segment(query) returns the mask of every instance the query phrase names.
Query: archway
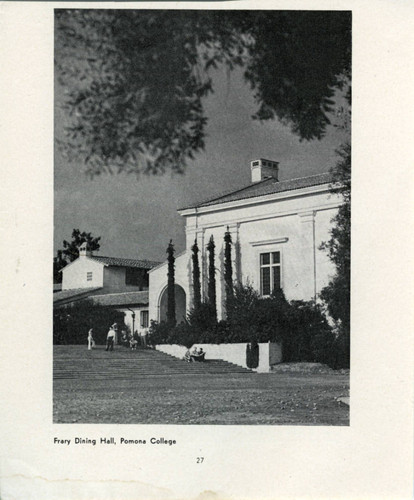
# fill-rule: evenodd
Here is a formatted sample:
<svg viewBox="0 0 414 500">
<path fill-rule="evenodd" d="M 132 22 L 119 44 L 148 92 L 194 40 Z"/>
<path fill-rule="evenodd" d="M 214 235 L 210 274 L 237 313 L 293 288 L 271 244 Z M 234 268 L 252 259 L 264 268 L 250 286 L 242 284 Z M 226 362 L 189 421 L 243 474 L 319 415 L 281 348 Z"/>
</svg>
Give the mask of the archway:
<svg viewBox="0 0 414 500">
<path fill-rule="evenodd" d="M 183 288 L 179 285 L 175 284 L 175 293 L 176 315 L 176 320 L 178 324 L 185 320 L 186 316 L 186 294 Z M 168 295 L 168 288 L 166 287 L 161 294 L 159 305 L 159 321 L 167 321 Z"/>
</svg>

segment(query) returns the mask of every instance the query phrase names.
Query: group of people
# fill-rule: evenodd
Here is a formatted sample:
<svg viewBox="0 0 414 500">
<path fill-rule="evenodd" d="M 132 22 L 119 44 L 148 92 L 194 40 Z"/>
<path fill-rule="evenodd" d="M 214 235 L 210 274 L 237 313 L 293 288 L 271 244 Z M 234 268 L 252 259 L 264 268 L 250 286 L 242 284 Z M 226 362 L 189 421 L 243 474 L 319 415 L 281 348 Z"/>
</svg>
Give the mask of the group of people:
<svg viewBox="0 0 414 500">
<path fill-rule="evenodd" d="M 145 331 L 143 335 L 139 335 L 137 330 L 135 330 L 134 334 L 132 334 L 124 330 L 120 333 L 122 333 L 121 341 L 124 346 L 128 347 L 132 350 L 136 350 L 138 346 L 140 344 L 144 347 L 146 347 L 146 333 Z"/>
<path fill-rule="evenodd" d="M 195 345 L 193 349 L 190 353 L 190 349 L 187 349 L 187 350 L 184 356 L 184 360 L 188 362 L 197 361 L 204 361 L 205 353 L 201 347 L 197 348 Z"/>
<path fill-rule="evenodd" d="M 140 341 L 145 348 L 146 346 L 146 332 L 140 337 L 136 330 L 133 335 L 129 334 L 125 331 L 121 331 L 122 338 L 122 343 L 127 346 L 132 350 L 136 350 Z M 107 334 L 106 345 L 106 351 L 113 351 L 116 342 L 118 326 L 115 322 L 109 329 Z M 93 328 L 91 328 L 88 333 L 88 350 L 93 349 L 96 345 L 95 341 L 93 337 Z"/>
</svg>

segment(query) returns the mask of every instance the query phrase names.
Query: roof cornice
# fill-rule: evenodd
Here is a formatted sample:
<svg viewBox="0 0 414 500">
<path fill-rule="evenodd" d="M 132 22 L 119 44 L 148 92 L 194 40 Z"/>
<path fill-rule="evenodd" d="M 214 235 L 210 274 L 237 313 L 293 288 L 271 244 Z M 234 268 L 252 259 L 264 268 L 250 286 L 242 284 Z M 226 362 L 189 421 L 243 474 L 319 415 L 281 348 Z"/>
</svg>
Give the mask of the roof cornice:
<svg viewBox="0 0 414 500">
<path fill-rule="evenodd" d="M 218 212 L 251 205 L 257 205 L 291 198 L 307 196 L 315 194 L 318 194 L 330 191 L 330 182 L 326 183 L 288 191 L 284 191 L 276 193 L 272 193 L 267 195 L 260 195 L 248 198 L 226 202 L 200 207 L 189 208 L 178 210 L 179 214 L 184 217 L 195 215 L 199 215 L 207 213 Z"/>
<path fill-rule="evenodd" d="M 93 261 L 95 263 L 99 264 L 103 266 L 106 266 L 106 264 L 95 259 L 93 259 L 93 256 L 78 256 L 75 260 L 66 265 L 65 267 L 60 270 L 59 271 L 59 272 L 63 272 L 63 271 L 79 261 L 79 259 L 85 259 Z"/>
</svg>

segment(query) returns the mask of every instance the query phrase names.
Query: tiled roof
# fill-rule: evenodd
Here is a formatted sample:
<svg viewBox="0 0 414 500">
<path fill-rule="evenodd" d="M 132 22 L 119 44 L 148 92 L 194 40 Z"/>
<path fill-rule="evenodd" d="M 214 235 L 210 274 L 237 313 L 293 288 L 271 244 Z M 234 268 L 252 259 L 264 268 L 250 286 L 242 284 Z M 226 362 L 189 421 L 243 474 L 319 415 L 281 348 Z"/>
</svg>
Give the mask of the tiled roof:
<svg viewBox="0 0 414 500">
<path fill-rule="evenodd" d="M 159 262 L 145 260 L 127 259 L 123 258 L 111 257 L 97 256 L 93 255 L 89 257 L 89 258 L 102 263 L 110 266 L 125 267 L 131 267 L 145 269 L 151 269 L 161 263 Z"/>
<path fill-rule="evenodd" d="M 148 305 L 148 291 L 138 291 L 136 292 L 113 293 L 102 295 L 94 295 L 92 299 L 94 303 L 103 306 L 117 306 L 144 305 Z"/>
<path fill-rule="evenodd" d="M 86 298 L 94 292 L 101 289 L 101 287 L 93 287 L 91 288 L 83 288 L 63 290 L 53 294 L 53 302 L 55 303 L 61 301 L 70 301 L 70 299 L 77 300 L 81 298 Z"/>
<path fill-rule="evenodd" d="M 313 186 L 330 183 L 332 181 L 332 177 L 330 173 L 324 173 L 311 176 L 276 182 L 274 178 L 269 178 L 228 193 L 222 194 L 214 198 L 211 198 L 193 205 L 182 208 L 180 210 L 191 208 L 199 208 L 229 202 L 257 197 L 283 192 L 290 191 Z"/>
<path fill-rule="evenodd" d="M 72 289 L 54 293 L 53 298 L 54 306 L 58 307 L 79 301 L 90 299 L 96 304 L 104 306 L 128 306 L 133 304 L 138 305 L 148 305 L 148 290 L 141 291 L 135 290 L 129 291 L 118 289 L 101 287 L 97 288 L 92 288 Z"/>
</svg>

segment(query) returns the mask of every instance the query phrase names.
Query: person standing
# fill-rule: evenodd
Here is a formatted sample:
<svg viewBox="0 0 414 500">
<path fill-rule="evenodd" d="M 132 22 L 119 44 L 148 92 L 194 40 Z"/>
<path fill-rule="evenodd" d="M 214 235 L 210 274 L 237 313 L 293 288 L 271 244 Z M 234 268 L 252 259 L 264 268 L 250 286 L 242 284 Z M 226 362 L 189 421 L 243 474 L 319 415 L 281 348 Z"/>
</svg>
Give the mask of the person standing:
<svg viewBox="0 0 414 500">
<path fill-rule="evenodd" d="M 141 343 L 144 348 L 148 347 L 147 346 L 147 343 L 148 329 L 147 330 L 146 328 L 141 331 Z"/>
<path fill-rule="evenodd" d="M 113 351 L 115 339 L 116 334 L 115 329 L 116 324 L 115 324 L 110 327 L 107 336 L 106 351 L 111 350 L 109 351 Z"/>
<path fill-rule="evenodd" d="M 91 328 L 88 333 L 88 350 L 90 350 L 96 346 L 95 342 L 93 338 L 93 329 Z"/>
</svg>

